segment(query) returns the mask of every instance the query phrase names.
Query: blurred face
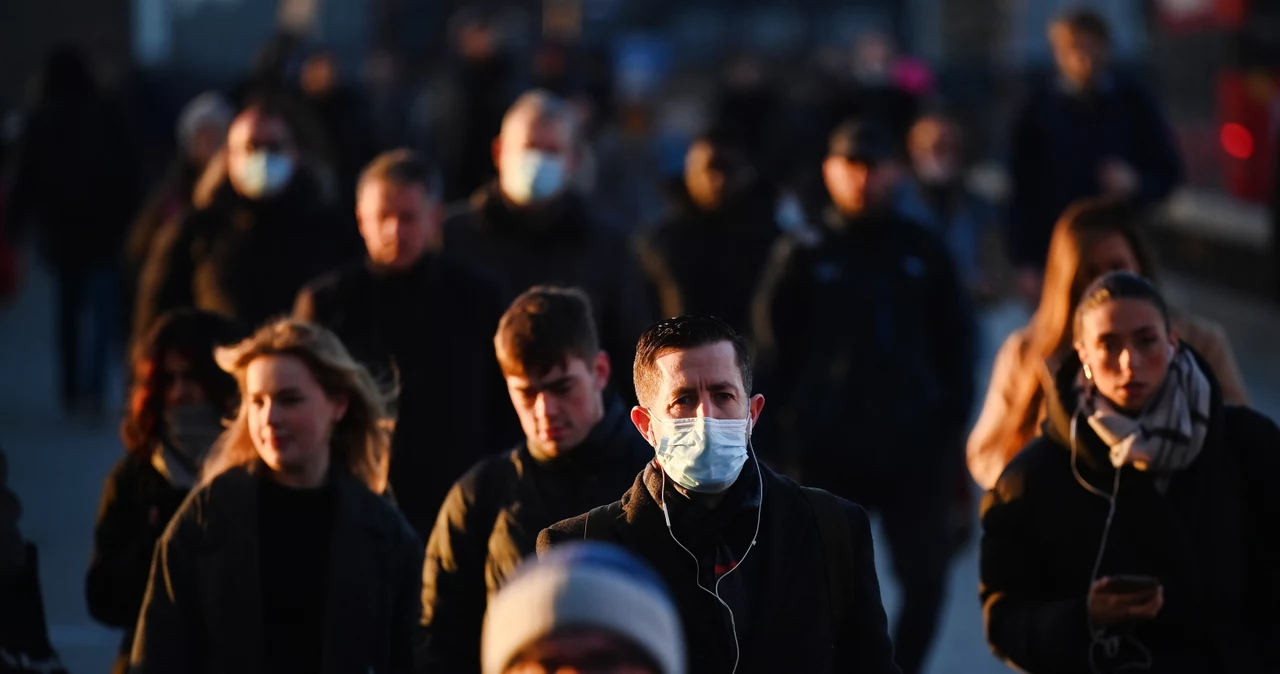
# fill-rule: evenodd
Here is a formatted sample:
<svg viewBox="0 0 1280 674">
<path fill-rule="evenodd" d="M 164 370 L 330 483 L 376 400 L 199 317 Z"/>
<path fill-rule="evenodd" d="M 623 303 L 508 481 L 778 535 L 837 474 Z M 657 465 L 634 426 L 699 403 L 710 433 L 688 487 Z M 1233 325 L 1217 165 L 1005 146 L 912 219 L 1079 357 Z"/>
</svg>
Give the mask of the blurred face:
<svg viewBox="0 0 1280 674">
<path fill-rule="evenodd" d="M 954 128 L 949 124 L 937 118 L 926 118 L 915 125 L 909 134 L 908 147 L 914 170 L 921 181 L 927 184 L 933 184 L 949 182 L 957 176 L 959 169 L 959 157 L 957 140 Z"/>
<path fill-rule="evenodd" d="M 166 407 L 170 408 L 207 402 L 207 397 L 200 383 L 195 379 L 190 362 L 178 352 L 172 350 L 165 353 L 161 363 Z"/>
<path fill-rule="evenodd" d="M 1106 68 L 1109 52 L 1106 42 L 1097 36 L 1087 32 L 1073 30 L 1064 23 L 1054 23 L 1049 30 L 1049 39 L 1057 67 L 1062 77 L 1077 88 L 1088 88 L 1092 83 L 1096 74 Z"/>
<path fill-rule="evenodd" d="M 883 205 L 886 201 L 896 179 L 896 171 L 890 162 L 872 165 L 859 161 L 854 161 L 841 157 L 828 157 L 824 163 L 824 178 L 826 186 L 835 206 L 842 214 L 852 216 Z"/>
<path fill-rule="evenodd" d="M 403 270 L 413 265 L 429 250 L 440 250 L 442 243 L 442 210 L 440 204 L 428 196 L 425 188 L 416 184 L 404 184 L 382 180 L 370 180 L 361 188 L 357 206 L 357 219 L 370 259 L 376 264 L 394 270 Z"/>
<path fill-rule="evenodd" d="M 518 205 L 526 205 L 548 201 L 561 194 L 568 187 L 570 177 L 576 168 L 576 154 L 573 148 L 572 121 L 564 119 L 540 118 L 531 110 L 527 110 L 507 120 L 503 126 L 501 136 L 495 140 L 493 149 L 495 165 L 498 170 L 501 189 L 508 200 Z"/>
<path fill-rule="evenodd" d="M 312 96 L 321 96 L 333 90 L 337 82 L 337 69 L 332 55 L 326 54 L 318 54 L 306 60 L 303 65 L 300 76 L 300 86 L 305 93 Z"/>
<path fill-rule="evenodd" d="M 601 351 L 590 362 L 574 357 L 567 357 L 565 362 L 541 376 L 531 377 L 527 374 L 506 376 L 509 394 L 529 444 L 545 456 L 558 456 L 570 451 L 582 443 L 604 414 L 602 393 L 608 381 L 610 370 L 608 355 Z"/>
<path fill-rule="evenodd" d="M 750 417 L 755 424 L 765 403 L 762 395 L 747 396 L 733 345 L 729 340 L 690 349 L 677 349 L 661 355 L 654 361 L 661 380 L 651 401 L 641 401 L 646 407 L 633 408 L 632 419 L 640 432 L 656 447 L 658 440 L 653 420 L 679 419 L 702 417 L 721 419 L 741 419 Z"/>
<path fill-rule="evenodd" d="M 266 170 L 257 165 L 262 161 L 262 153 L 296 164 L 298 155 L 291 131 L 283 119 L 277 116 L 263 114 L 255 109 L 241 114 L 233 123 L 227 137 L 227 157 L 229 177 L 233 185 L 240 194 L 251 197 L 260 196 L 268 191 L 259 182 L 266 179 L 259 174 Z"/>
<path fill-rule="evenodd" d="M 1086 285 L 1104 274 L 1115 271 L 1123 271 L 1141 275 L 1143 271 L 1128 241 L 1123 235 L 1117 233 L 1105 236 L 1093 244 L 1086 253 L 1084 259 L 1084 268 L 1085 276 L 1082 282 Z"/>
<path fill-rule="evenodd" d="M 732 201 L 741 193 L 749 176 L 744 157 L 734 150 L 719 148 L 705 141 L 698 141 L 692 145 L 686 156 L 685 167 L 685 183 L 690 196 L 696 205 L 703 210 L 715 210 Z"/>
<path fill-rule="evenodd" d="M 657 674 L 657 670 L 650 665 L 635 646 L 610 632 L 594 629 L 583 629 L 556 633 L 539 640 L 517 655 L 505 670 L 505 674 Z"/>
<path fill-rule="evenodd" d="M 1159 310 L 1148 301 L 1134 299 L 1114 299 L 1089 310 L 1082 318 L 1080 339 L 1075 346 L 1082 362 L 1088 366 L 1098 392 L 1124 411 L 1135 413 L 1143 410 L 1156 394 L 1163 382 L 1177 345 L 1176 337 L 1169 334 Z"/>
<path fill-rule="evenodd" d="M 249 365 L 245 375 L 247 427 L 256 450 L 277 481 L 294 487 L 313 487 L 323 483 L 330 457 L 329 443 L 333 427 L 346 412 L 346 401 L 327 396 L 302 359 L 289 355 L 271 355 L 256 358 Z"/>
<path fill-rule="evenodd" d="M 186 148 L 187 156 L 191 164 L 198 167 L 204 167 L 222 147 L 228 132 L 228 128 L 220 124 L 208 123 L 197 128 L 188 143 Z"/>
</svg>

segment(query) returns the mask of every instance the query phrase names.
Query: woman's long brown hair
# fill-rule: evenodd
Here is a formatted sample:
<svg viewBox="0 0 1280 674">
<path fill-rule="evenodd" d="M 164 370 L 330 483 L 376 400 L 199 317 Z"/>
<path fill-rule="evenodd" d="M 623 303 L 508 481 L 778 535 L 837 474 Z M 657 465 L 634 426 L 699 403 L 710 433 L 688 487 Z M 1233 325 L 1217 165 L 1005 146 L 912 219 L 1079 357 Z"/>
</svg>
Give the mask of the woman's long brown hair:
<svg viewBox="0 0 1280 674">
<path fill-rule="evenodd" d="M 1126 201 L 1113 198 L 1092 198 L 1075 202 L 1065 211 L 1056 224 L 1051 238 L 1040 303 L 1028 326 L 1029 335 L 1020 361 L 1025 365 L 1015 373 L 1014 395 L 1007 417 L 1003 420 L 999 434 L 1007 463 L 1034 437 L 1045 394 L 1041 372 L 1043 365 L 1070 347 L 1073 312 L 1083 292 L 1092 280 L 1084 268 L 1084 258 L 1093 246 L 1108 236 L 1119 235 L 1126 239 L 1139 266 L 1139 273 L 1155 282 L 1155 262 L 1150 248 L 1139 232 L 1142 215 Z"/>
</svg>

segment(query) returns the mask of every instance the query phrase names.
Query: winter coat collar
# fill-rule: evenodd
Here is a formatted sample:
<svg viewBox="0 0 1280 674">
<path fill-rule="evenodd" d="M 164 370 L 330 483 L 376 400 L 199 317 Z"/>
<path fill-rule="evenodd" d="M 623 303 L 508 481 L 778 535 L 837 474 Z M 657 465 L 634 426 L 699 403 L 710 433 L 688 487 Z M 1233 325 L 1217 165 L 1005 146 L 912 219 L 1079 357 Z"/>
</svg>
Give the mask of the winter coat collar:
<svg viewBox="0 0 1280 674">
<path fill-rule="evenodd" d="M 476 216 L 474 223 L 478 228 L 492 233 L 523 237 L 538 241 L 553 241 L 567 238 L 578 239 L 585 237 L 590 230 L 591 224 L 585 201 L 572 190 L 568 190 L 551 202 L 537 207 L 515 210 L 502 196 L 499 185 L 496 180 L 479 189 L 471 198 L 471 206 Z"/>
</svg>

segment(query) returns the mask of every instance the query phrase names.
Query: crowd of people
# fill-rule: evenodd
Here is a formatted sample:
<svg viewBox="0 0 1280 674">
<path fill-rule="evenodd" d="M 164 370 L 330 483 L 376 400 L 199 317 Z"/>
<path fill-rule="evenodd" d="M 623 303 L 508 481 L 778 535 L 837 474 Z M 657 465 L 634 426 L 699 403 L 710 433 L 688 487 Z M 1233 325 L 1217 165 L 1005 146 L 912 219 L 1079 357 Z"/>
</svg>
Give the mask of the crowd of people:
<svg viewBox="0 0 1280 674">
<path fill-rule="evenodd" d="M 147 201 L 113 164 L 131 149 L 74 51 L 51 57 L 42 96 L 14 158 L 4 222 L 31 221 L 58 281 L 62 398 L 68 414 L 101 408 L 112 344 L 129 345 L 123 455 L 105 484 L 84 593 L 94 619 L 125 631 L 114 672 L 695 673 L 924 671 L 945 600 L 949 567 L 970 522 L 969 476 L 982 487 L 980 592 L 991 650 L 1013 666 L 1036 673 L 1280 671 L 1280 502 L 1268 482 L 1280 469 L 1280 428 L 1253 410 L 1223 329 L 1166 303 L 1143 232 L 1147 209 L 1178 184 L 1181 161 L 1155 103 L 1109 67 L 1109 32 L 1095 13 L 1075 10 L 1053 20 L 1048 32 L 1060 72 L 1030 97 L 1013 128 L 1013 191 L 1007 218 L 966 184 L 962 126 L 895 84 L 867 73 L 833 99 L 819 152 L 778 142 L 754 82 L 726 88 L 720 119 L 691 141 L 664 216 L 639 226 L 595 179 L 612 171 L 595 121 L 561 91 L 507 88 L 510 62 L 494 59 L 493 28 L 473 18 L 457 29 L 461 73 L 427 143 L 391 148 L 362 121 L 379 117 L 335 85 L 333 53 L 311 52 L 295 83 L 196 96 L 178 118 L 179 155 Z M 1017 289 L 1036 306 L 1032 320 L 1001 347 L 977 424 L 972 428 L 980 305 L 1000 296 L 1001 271 L 987 252 L 1002 224 Z M 36 550 L 16 529 L 17 503 L 0 493 L 0 588 L 30 578 Z M 868 511 L 878 514 L 904 601 L 892 626 L 882 604 Z M 0 638 L 0 654 L 54 663 L 49 646 Z"/>
</svg>

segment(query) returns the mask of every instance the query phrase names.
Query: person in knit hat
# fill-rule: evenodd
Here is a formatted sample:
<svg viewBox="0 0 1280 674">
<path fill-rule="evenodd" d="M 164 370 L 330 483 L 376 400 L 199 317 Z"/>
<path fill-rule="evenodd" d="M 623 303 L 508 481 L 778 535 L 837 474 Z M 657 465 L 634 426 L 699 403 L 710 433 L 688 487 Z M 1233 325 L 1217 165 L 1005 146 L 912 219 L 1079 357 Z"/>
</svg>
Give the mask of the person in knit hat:
<svg viewBox="0 0 1280 674">
<path fill-rule="evenodd" d="M 567 671 L 607 674 L 686 674 L 683 634 L 679 616 L 662 579 L 642 561 L 613 544 L 591 542 L 563 545 L 527 565 L 490 601 L 482 632 L 482 674 L 538 674 Z"/>
</svg>

